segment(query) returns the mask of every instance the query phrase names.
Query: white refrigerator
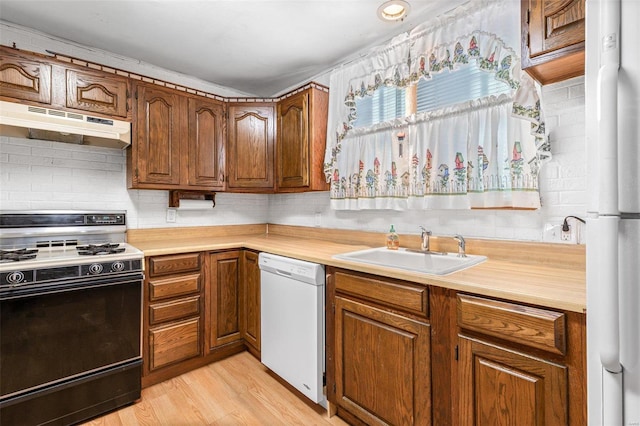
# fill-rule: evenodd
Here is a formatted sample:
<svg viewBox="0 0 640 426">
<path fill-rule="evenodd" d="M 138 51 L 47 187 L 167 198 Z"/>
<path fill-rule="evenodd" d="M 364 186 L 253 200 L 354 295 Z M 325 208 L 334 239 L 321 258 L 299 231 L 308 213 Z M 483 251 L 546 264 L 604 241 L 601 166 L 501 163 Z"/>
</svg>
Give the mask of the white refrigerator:
<svg viewBox="0 0 640 426">
<path fill-rule="evenodd" d="M 588 413 L 589 425 L 624 426 L 640 426 L 640 127 L 640 0 L 586 0 L 586 61 L 585 84 L 586 93 L 587 181 L 589 193 L 587 227 L 587 316 Z"/>
</svg>

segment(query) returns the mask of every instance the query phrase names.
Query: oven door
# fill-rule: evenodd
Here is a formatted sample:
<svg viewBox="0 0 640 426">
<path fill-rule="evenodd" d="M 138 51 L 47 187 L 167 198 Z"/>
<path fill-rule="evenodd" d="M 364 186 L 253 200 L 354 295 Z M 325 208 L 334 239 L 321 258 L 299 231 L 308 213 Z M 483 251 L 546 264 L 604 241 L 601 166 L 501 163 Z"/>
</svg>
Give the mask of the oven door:
<svg viewBox="0 0 640 426">
<path fill-rule="evenodd" d="M 122 277 L 82 282 L 78 282 L 59 291 L 52 288 L 41 294 L 5 295 L 0 302 L 0 383 L 2 399 L 48 386 L 129 362 L 141 358 L 141 315 L 142 273 L 134 273 Z"/>
</svg>

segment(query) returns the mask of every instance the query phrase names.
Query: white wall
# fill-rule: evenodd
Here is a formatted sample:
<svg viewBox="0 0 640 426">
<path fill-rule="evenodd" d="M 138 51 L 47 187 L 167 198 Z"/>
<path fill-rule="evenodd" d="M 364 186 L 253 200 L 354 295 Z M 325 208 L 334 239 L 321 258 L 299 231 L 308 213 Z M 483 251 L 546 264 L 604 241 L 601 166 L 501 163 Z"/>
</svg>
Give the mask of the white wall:
<svg viewBox="0 0 640 426">
<path fill-rule="evenodd" d="M 0 20 L 0 44 L 11 47 L 15 43 L 16 48 L 49 55 L 47 50 L 87 61 L 146 76 L 214 94 L 227 97 L 246 96 L 246 94 L 234 89 L 204 81 L 194 77 L 168 70 L 134 59 L 121 56 L 95 48 L 85 46 L 72 41 L 60 39 L 35 30 Z"/>
<path fill-rule="evenodd" d="M 424 225 L 438 235 L 462 234 L 466 236 L 541 241 L 545 223 L 559 224 L 566 215 L 584 216 L 586 209 L 586 177 L 584 127 L 584 79 L 580 77 L 543 88 L 543 103 L 554 159 L 541 170 L 540 187 L 543 207 L 537 211 L 476 210 L 472 211 L 417 211 L 395 212 L 384 211 L 346 212 L 330 210 L 328 192 L 281 195 L 231 194 L 220 193 L 216 195 L 217 208 L 197 211 L 179 211 L 176 223 L 167 223 L 165 219 L 168 202 L 168 191 L 126 190 L 125 153 L 116 149 L 85 147 L 59 143 L 0 137 L 0 209 L 126 209 L 129 213 L 129 227 L 134 228 L 259 223 L 268 221 L 272 223 L 308 226 L 316 226 L 318 219 L 322 227 L 386 232 L 392 222 L 400 233 L 418 233 L 417 225 Z M 136 61 L 63 41 L 29 30 L 0 22 L 0 43 L 7 45 L 16 40 L 19 48 L 41 52 L 48 49 L 225 96 L 238 96 L 237 92 Z"/>
</svg>

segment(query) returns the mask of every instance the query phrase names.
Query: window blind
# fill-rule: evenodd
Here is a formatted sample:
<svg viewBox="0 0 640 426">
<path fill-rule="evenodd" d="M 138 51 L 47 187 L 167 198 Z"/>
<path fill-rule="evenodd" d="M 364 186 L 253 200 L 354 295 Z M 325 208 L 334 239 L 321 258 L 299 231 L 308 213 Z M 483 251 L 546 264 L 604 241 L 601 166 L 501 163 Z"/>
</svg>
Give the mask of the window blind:
<svg viewBox="0 0 640 426">
<path fill-rule="evenodd" d="M 405 89 L 391 86 L 381 86 L 370 96 L 366 96 L 362 98 L 356 99 L 356 111 L 357 117 L 354 123 L 354 127 L 366 127 L 405 116 Z"/>
<path fill-rule="evenodd" d="M 453 71 L 446 71 L 433 75 L 431 79 L 420 79 L 417 85 L 417 112 L 423 112 L 441 109 L 453 105 L 483 98 L 492 95 L 497 96 L 504 93 L 509 93 L 511 89 L 508 84 L 496 79 L 494 73 L 481 70 L 475 61 Z"/>
</svg>

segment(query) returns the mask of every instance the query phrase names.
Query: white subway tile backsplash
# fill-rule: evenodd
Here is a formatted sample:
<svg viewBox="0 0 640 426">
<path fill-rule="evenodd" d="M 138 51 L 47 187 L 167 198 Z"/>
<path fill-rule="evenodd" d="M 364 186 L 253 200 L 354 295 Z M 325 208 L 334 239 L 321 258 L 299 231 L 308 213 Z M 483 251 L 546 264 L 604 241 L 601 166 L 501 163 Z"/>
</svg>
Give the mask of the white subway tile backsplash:
<svg viewBox="0 0 640 426">
<path fill-rule="evenodd" d="M 571 205 L 575 206 L 579 206 L 587 196 L 586 191 L 575 190 L 577 191 L 564 191 L 560 193 L 560 203 L 566 206 L 570 206 Z"/>
<path fill-rule="evenodd" d="M 585 87 L 584 83 L 580 84 L 574 84 L 570 86 L 569 87 L 569 98 L 575 99 L 578 98 L 585 98 Z"/>
<path fill-rule="evenodd" d="M 544 107 L 550 104 L 556 104 L 565 101 L 569 99 L 569 90 L 565 87 L 559 86 L 554 89 L 550 89 L 548 85 L 547 88 L 544 92 L 544 97 L 542 101 Z"/>
<path fill-rule="evenodd" d="M 27 145 L 13 145 L 3 144 L 0 150 L 0 151 L 3 155 L 16 154 L 31 155 L 31 147 Z"/>
<path fill-rule="evenodd" d="M 31 166 L 30 175 L 57 176 L 71 176 L 74 169 L 49 166 Z"/>
</svg>

